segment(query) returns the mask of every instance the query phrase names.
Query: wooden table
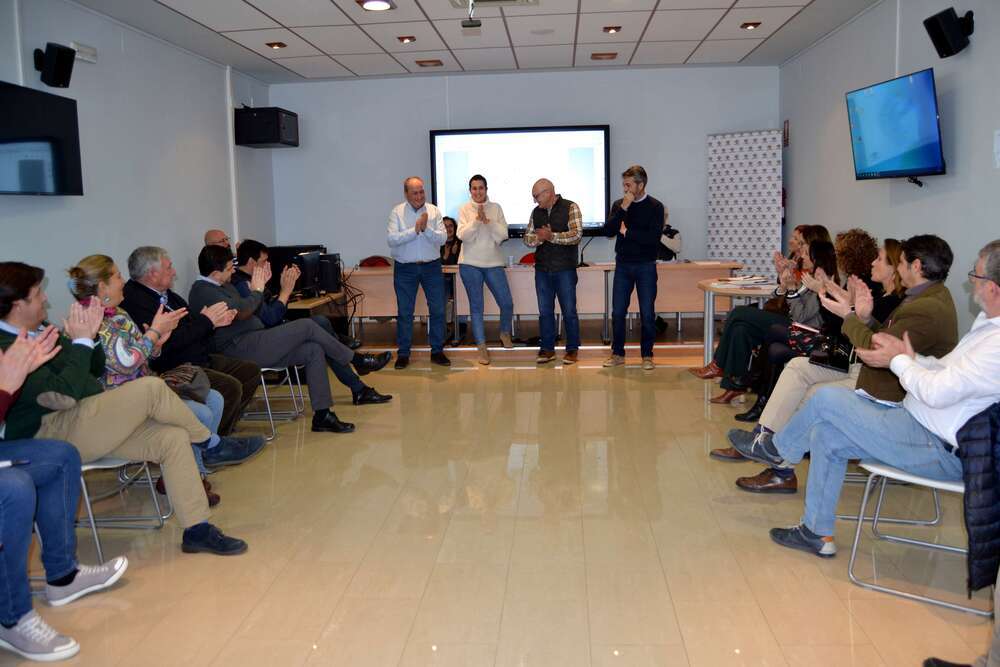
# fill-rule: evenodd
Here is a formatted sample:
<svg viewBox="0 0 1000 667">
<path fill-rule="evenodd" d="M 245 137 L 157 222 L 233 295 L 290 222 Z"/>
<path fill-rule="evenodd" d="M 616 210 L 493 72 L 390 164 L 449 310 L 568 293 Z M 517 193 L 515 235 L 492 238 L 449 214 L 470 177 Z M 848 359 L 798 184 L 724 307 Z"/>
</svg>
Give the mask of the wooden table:
<svg viewBox="0 0 1000 667">
<path fill-rule="evenodd" d="M 714 350 L 714 328 L 715 300 L 717 296 L 744 298 L 756 298 L 761 299 L 771 296 L 774 289 L 773 285 L 738 287 L 724 287 L 719 285 L 718 279 L 706 279 L 698 282 L 697 287 L 704 292 L 704 362 L 706 366 L 712 361 Z"/>
<path fill-rule="evenodd" d="M 344 297 L 344 292 L 340 292 L 323 294 L 317 297 L 293 300 L 289 302 L 287 306 L 288 311 L 287 318 L 291 320 L 323 314 L 328 315 L 343 315 L 342 311 L 339 307 Z"/>
</svg>

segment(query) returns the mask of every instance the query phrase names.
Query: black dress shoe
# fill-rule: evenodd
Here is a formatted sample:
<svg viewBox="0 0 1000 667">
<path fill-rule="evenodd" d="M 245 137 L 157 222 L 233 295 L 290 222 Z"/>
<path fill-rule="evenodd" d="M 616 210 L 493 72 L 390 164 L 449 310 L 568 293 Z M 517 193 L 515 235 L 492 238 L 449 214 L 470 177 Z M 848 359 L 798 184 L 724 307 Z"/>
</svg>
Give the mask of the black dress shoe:
<svg viewBox="0 0 1000 667">
<path fill-rule="evenodd" d="M 356 339 L 350 336 L 346 335 L 337 334 L 337 337 L 340 342 L 352 350 L 356 350 L 362 346 L 362 342 L 358 339 Z"/>
<path fill-rule="evenodd" d="M 442 352 L 438 352 L 436 353 L 432 353 L 430 359 L 432 363 L 443 366 L 450 366 L 451 363 L 447 356 Z"/>
<path fill-rule="evenodd" d="M 404 369 L 408 366 L 409 362 L 409 356 L 397 356 L 394 366 L 395 370 L 400 370 Z"/>
<path fill-rule="evenodd" d="M 379 404 L 385 403 L 393 399 L 392 395 L 387 395 L 381 394 L 373 388 L 367 386 L 358 393 L 353 394 L 353 405 Z"/>
<path fill-rule="evenodd" d="M 972 667 L 972 665 L 965 663 L 955 663 L 932 657 L 927 659 L 923 663 L 923 667 Z"/>
<path fill-rule="evenodd" d="M 377 371 L 384 367 L 392 358 L 392 352 L 385 352 L 377 354 L 356 354 L 351 363 L 358 375 L 362 376 L 372 372 Z"/>
<path fill-rule="evenodd" d="M 195 553 L 204 552 L 225 556 L 242 554 L 249 548 L 245 541 L 225 535 L 218 528 L 211 524 L 206 524 L 207 528 L 201 525 L 195 526 L 184 531 L 184 536 L 182 544 L 182 551 L 186 553 Z"/>
<path fill-rule="evenodd" d="M 355 431 L 355 424 L 341 421 L 332 410 L 327 410 L 320 414 L 314 414 L 312 421 L 312 432 L 319 432 L 349 433 Z"/>
<path fill-rule="evenodd" d="M 768 396 L 764 394 L 758 394 L 756 401 L 750 409 L 745 412 L 737 414 L 734 417 L 737 421 L 753 423 L 757 422 L 762 414 L 768 400 Z"/>
</svg>

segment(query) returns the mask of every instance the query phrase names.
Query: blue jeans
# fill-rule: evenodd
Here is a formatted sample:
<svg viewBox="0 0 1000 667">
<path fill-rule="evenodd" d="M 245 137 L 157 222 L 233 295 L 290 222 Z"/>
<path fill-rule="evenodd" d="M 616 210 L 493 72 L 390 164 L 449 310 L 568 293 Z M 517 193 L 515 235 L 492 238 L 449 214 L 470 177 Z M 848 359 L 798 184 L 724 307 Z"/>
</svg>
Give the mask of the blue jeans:
<svg viewBox="0 0 1000 667">
<path fill-rule="evenodd" d="M 48 581 L 56 580 L 77 569 L 75 519 L 80 493 L 81 460 L 77 449 L 66 442 L 54 440 L 21 440 L 0 442 L 0 460 L 29 460 L 28 464 L 0 469 L 0 589 L 0 623 L 14 624 L 33 607 L 27 574 L 27 562 L 32 533 L 32 522 L 37 523 L 42 552 L 41 556 Z"/>
<path fill-rule="evenodd" d="M 350 389 L 354 395 L 367 387 L 354 371 L 349 364 L 343 364 L 333 361 L 328 356 L 327 361 L 329 367 L 339 382 Z M 310 318 L 314 321 L 329 334 L 335 338 L 337 337 L 332 323 L 328 317 L 320 315 Z"/>
<path fill-rule="evenodd" d="M 641 322 L 641 357 L 653 357 L 653 349 L 656 332 L 654 304 L 657 292 L 657 271 L 655 262 L 617 262 L 614 274 L 612 293 L 612 319 L 613 331 L 612 354 L 624 356 L 626 318 L 633 288 L 637 291 Z"/>
<path fill-rule="evenodd" d="M 782 431 L 775 435 L 774 444 L 789 463 L 798 463 L 806 452 L 811 452 L 803 522 L 814 533 L 825 536 L 834 535 L 835 514 L 849 459 L 858 459 L 890 465 L 910 473 L 938 480 L 953 481 L 962 480 L 962 467 L 960 459 L 945 449 L 944 441 L 921 425 L 902 407 L 890 407 L 866 399 L 843 387 L 827 387 L 818 390 L 810 401 L 797 412 Z"/>
<path fill-rule="evenodd" d="M 445 329 L 445 308 L 444 281 L 440 260 L 423 263 L 411 262 L 407 263 L 395 262 L 393 269 L 393 280 L 398 312 L 397 321 L 397 332 L 398 356 L 408 357 L 411 351 L 414 308 L 418 287 L 422 287 L 428 306 L 430 318 L 429 341 L 432 353 L 443 353 Z"/>
<path fill-rule="evenodd" d="M 512 330 L 513 303 L 504 267 L 491 267 L 485 268 L 464 264 L 459 264 L 459 271 L 469 299 L 472 330 L 475 342 L 480 345 L 485 343 L 484 319 L 484 300 L 483 287 L 484 283 L 488 287 L 500 309 L 500 332 L 510 334 Z"/>
<path fill-rule="evenodd" d="M 212 434 L 204 449 L 211 449 L 219 444 L 220 438 L 217 432 L 221 421 L 224 404 L 224 399 L 218 391 L 211 389 L 204 404 L 197 401 L 185 399 L 183 401 L 191 410 L 197 418 Z M 195 460 L 199 470 L 203 474 L 208 474 L 207 469 L 204 465 L 201 454 L 203 447 L 192 445 Z"/>
<path fill-rule="evenodd" d="M 567 337 L 566 352 L 578 351 L 580 345 L 579 320 L 576 305 L 576 290 L 578 279 L 576 268 L 553 272 L 535 270 L 535 283 L 539 314 L 540 344 L 540 351 L 554 352 L 556 338 L 555 315 L 555 301 L 557 297 L 565 324 Z"/>
</svg>

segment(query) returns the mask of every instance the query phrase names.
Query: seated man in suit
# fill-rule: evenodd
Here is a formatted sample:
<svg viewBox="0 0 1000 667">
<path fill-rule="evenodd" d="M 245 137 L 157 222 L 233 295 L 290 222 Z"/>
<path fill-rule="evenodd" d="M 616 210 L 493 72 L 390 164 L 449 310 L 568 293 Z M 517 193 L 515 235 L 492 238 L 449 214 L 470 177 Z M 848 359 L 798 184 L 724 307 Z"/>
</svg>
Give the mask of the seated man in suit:
<svg viewBox="0 0 1000 667">
<path fill-rule="evenodd" d="M 327 364 L 351 364 L 362 374 L 381 369 L 389 360 L 392 354 L 375 355 L 354 353 L 310 319 L 298 320 L 267 329 L 256 313 L 263 300 L 265 287 L 270 275 L 269 267 L 257 266 L 250 282 L 250 297 L 243 297 L 230 282 L 235 269 L 232 255 L 228 249 L 218 246 L 205 246 L 199 254 L 198 261 L 200 276 L 192 285 L 189 296 L 190 307 L 195 310 L 220 301 L 237 310 L 237 316 L 231 325 L 216 328 L 213 340 L 214 347 L 225 355 L 252 361 L 263 367 L 305 366 L 310 402 L 314 412 L 311 430 L 345 433 L 354 431 L 354 424 L 341 421 L 331 409 L 333 402 L 327 371 Z"/>
<path fill-rule="evenodd" d="M 789 528 L 772 528 L 769 535 L 777 544 L 830 558 L 837 553 L 833 538 L 836 508 L 849 459 L 876 461 L 916 475 L 944 481 L 962 480 L 963 468 L 958 455 L 957 431 L 971 418 L 1000 400 L 1000 239 L 984 246 L 969 277 L 974 300 L 982 309 L 969 331 L 952 351 L 940 358 L 917 355 L 907 333 L 901 339 L 883 332 L 872 335 L 872 348 L 857 351 L 863 362 L 870 367 L 892 369 L 907 395 L 901 404 L 880 402 L 841 387 L 821 389 L 771 440 L 757 439 L 749 446 L 733 442 L 744 456 L 771 466 L 789 467 L 798 463 L 806 452 L 812 452 L 802 523 Z"/>
<path fill-rule="evenodd" d="M 255 314 L 268 329 L 284 324 L 287 311 L 287 306 L 300 273 L 298 267 L 293 264 L 286 267 L 277 267 L 281 270 L 280 291 L 276 296 L 267 287 Z M 243 298 L 250 298 L 252 294 L 250 286 L 253 274 L 257 267 L 269 267 L 267 248 L 260 242 L 250 239 L 245 239 L 241 242 L 237 255 L 237 268 L 230 281 Z M 392 395 L 384 395 L 364 384 L 348 364 L 331 363 L 330 368 L 341 383 L 351 389 L 354 405 L 375 404 L 387 402 L 392 399 Z M 310 318 L 332 337 L 339 341 L 329 317 L 318 315 Z M 387 362 L 392 353 L 382 353 Z"/>
</svg>

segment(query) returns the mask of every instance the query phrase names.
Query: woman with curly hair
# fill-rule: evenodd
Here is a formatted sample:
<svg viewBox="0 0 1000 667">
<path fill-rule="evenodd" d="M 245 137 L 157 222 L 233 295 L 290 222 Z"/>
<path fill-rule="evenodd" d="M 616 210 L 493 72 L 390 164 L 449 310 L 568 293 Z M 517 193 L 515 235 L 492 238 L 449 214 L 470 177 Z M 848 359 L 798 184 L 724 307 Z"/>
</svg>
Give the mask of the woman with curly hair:
<svg viewBox="0 0 1000 667">
<path fill-rule="evenodd" d="M 867 283 L 871 283 L 871 272 L 872 264 L 879 255 L 879 246 L 875 239 L 865 231 L 859 228 L 854 228 L 838 233 L 834 244 L 840 273 L 845 279 L 853 274 Z"/>
</svg>

